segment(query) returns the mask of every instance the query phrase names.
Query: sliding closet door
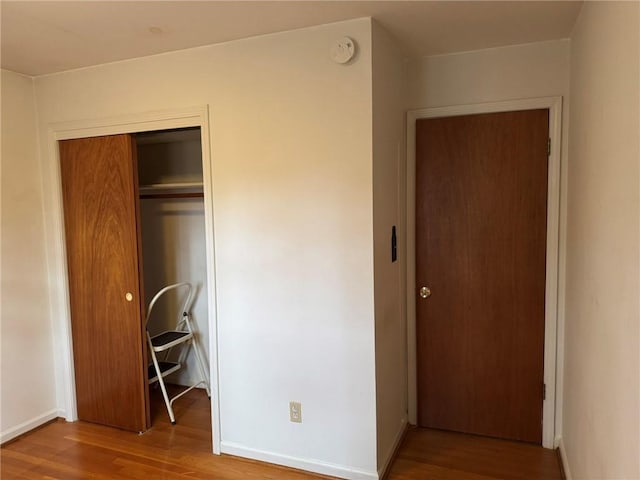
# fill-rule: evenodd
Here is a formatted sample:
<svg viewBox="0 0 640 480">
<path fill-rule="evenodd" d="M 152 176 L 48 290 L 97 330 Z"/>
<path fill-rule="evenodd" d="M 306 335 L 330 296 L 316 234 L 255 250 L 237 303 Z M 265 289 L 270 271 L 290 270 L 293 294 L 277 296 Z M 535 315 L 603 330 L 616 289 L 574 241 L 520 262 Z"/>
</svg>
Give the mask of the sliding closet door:
<svg viewBox="0 0 640 480">
<path fill-rule="evenodd" d="M 64 209 L 76 390 L 79 419 L 138 432 L 148 428 L 148 391 L 146 382 L 145 355 L 141 301 L 138 225 L 137 170 L 134 145 L 129 134 L 63 141 L 59 143 Z"/>
</svg>

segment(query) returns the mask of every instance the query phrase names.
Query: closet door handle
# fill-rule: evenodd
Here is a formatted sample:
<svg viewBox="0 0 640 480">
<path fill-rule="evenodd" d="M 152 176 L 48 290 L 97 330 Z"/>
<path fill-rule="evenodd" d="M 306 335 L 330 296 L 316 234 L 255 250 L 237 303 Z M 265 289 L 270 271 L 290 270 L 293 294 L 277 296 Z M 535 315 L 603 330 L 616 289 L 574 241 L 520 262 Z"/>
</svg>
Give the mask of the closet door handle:
<svg viewBox="0 0 640 480">
<path fill-rule="evenodd" d="M 127 292 L 125 295 L 125 299 L 129 302 L 131 302 L 133 300 L 133 296 L 131 292 Z"/>
</svg>

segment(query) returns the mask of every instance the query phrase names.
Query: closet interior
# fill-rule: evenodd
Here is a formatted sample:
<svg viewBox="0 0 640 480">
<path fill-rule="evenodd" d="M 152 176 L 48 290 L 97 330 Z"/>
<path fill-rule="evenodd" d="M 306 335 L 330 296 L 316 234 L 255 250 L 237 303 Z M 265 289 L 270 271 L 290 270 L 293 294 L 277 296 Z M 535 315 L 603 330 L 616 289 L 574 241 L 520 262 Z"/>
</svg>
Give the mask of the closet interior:
<svg viewBox="0 0 640 480">
<path fill-rule="evenodd" d="M 141 133 L 134 135 L 136 146 L 140 205 L 139 210 L 141 236 L 144 301 L 147 308 L 155 295 L 164 287 L 182 282 L 189 282 L 193 288 L 193 302 L 190 309 L 191 320 L 195 333 L 195 341 L 204 365 L 209 365 L 207 272 L 201 140 L 199 127 L 175 130 Z M 157 300 L 146 327 L 151 337 L 174 329 L 182 314 L 181 308 L 186 296 L 184 289 L 175 289 L 168 292 Z M 182 349 L 190 349 L 181 368 L 164 379 L 166 383 L 188 387 L 208 378 L 208 369 L 203 373 L 193 346 L 178 345 L 167 355 L 166 360 L 172 364 L 181 363 L 179 358 Z M 153 365 L 149 361 L 149 379 L 154 376 Z M 151 384 L 152 390 L 158 384 Z"/>
</svg>

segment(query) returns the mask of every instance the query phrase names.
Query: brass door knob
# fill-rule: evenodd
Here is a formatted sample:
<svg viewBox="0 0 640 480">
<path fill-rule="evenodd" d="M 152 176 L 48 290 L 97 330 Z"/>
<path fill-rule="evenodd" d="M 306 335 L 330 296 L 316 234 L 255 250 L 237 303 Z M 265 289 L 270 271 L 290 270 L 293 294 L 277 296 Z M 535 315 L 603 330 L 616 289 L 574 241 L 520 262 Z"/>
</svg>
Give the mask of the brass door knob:
<svg viewBox="0 0 640 480">
<path fill-rule="evenodd" d="M 419 293 L 421 298 L 425 299 L 431 296 L 431 291 L 428 287 L 424 286 L 422 288 L 421 286 Z"/>
<path fill-rule="evenodd" d="M 131 302 L 133 300 L 133 296 L 132 293 L 128 292 L 125 295 L 125 299 L 129 302 Z"/>
</svg>

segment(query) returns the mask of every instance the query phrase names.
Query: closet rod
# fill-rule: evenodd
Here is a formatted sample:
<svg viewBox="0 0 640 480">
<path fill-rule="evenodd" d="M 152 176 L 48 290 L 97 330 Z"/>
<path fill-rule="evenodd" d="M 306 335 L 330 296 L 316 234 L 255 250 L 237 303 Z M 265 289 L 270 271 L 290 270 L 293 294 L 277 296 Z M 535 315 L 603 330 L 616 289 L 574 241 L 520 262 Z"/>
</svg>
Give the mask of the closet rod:
<svg viewBox="0 0 640 480">
<path fill-rule="evenodd" d="M 193 192 L 189 193 L 165 193 L 143 194 L 140 195 L 140 199 L 148 199 L 171 198 L 203 198 L 204 194 L 201 192 Z"/>
</svg>

